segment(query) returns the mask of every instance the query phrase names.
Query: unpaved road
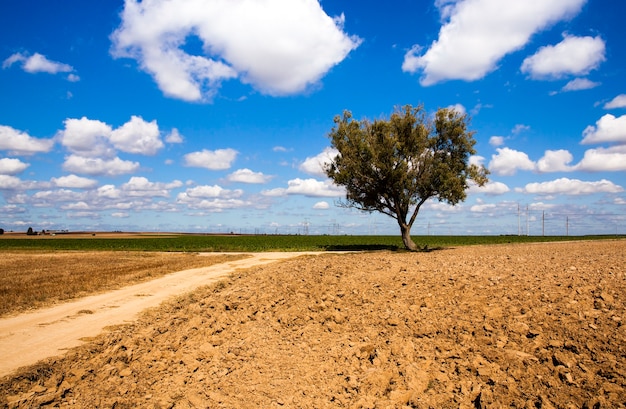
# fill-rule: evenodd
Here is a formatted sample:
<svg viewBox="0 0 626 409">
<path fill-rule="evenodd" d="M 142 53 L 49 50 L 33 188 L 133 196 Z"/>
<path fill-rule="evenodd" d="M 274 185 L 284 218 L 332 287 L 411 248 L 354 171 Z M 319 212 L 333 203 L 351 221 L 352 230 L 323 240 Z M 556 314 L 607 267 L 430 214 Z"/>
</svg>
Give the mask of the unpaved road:
<svg viewBox="0 0 626 409">
<path fill-rule="evenodd" d="M 68 349 L 79 345 L 85 340 L 101 333 L 104 328 L 133 321 L 141 311 L 158 305 L 167 299 L 191 291 L 200 286 L 210 284 L 229 275 L 236 270 L 270 263 L 307 254 L 318 254 L 313 252 L 274 252 L 250 254 L 249 258 L 211 266 L 176 272 L 157 279 L 126 287 L 113 291 L 84 298 L 12 317 L 0 319 L 0 377 L 10 374 L 22 366 L 31 365 L 43 359 L 62 354 Z"/>
</svg>

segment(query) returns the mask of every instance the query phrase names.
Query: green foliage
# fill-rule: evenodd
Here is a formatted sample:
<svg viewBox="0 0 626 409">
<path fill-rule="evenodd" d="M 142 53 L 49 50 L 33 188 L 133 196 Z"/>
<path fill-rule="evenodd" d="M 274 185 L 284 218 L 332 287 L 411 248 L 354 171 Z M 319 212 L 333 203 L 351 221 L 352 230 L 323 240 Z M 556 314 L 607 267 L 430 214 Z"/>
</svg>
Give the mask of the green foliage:
<svg viewBox="0 0 626 409">
<path fill-rule="evenodd" d="M 334 119 L 335 125 L 329 135 L 333 147 L 339 152 L 326 169 L 327 175 L 337 184 L 345 187 L 347 192 L 345 206 L 370 212 L 377 211 L 396 219 L 400 227 L 405 247 L 413 251 L 417 248 L 410 238 L 410 230 L 422 205 L 429 199 L 433 198 L 454 205 L 465 199 L 470 179 L 480 186 L 487 182 L 487 169 L 469 163 L 470 156 L 475 154 L 473 133 L 467 130 L 469 117 L 451 109 L 439 109 L 431 120 L 422 106 L 414 107 L 408 105 L 400 109 L 398 107 L 388 120 L 354 120 L 349 110 Z"/>
</svg>

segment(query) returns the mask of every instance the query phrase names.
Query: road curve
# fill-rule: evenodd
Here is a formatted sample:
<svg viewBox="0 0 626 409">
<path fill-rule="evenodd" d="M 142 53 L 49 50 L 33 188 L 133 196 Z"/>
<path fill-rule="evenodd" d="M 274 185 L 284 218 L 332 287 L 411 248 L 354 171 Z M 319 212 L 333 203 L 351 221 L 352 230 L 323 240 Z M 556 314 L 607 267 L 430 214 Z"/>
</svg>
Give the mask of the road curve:
<svg viewBox="0 0 626 409">
<path fill-rule="evenodd" d="M 93 337 L 102 332 L 105 327 L 132 322 L 140 312 L 148 308 L 155 307 L 167 299 L 187 293 L 200 286 L 207 285 L 224 278 L 237 269 L 249 268 L 303 255 L 317 255 L 325 252 L 269 252 L 267 253 L 249 253 L 250 257 L 234 261 L 172 273 L 160 278 L 108 292 L 14 316 L 0 319 L 0 377 L 9 375 L 21 367 L 34 364 L 43 359 L 64 354 L 66 350 L 80 345 L 85 338 Z"/>
</svg>

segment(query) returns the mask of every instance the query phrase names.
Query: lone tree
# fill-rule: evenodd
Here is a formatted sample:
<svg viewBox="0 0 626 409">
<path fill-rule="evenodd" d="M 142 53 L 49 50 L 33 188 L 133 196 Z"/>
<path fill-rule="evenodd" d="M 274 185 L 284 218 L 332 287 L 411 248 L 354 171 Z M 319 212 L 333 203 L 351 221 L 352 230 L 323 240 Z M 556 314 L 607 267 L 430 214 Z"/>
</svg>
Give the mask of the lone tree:
<svg viewBox="0 0 626 409">
<path fill-rule="evenodd" d="M 469 117 L 452 109 L 439 109 L 432 119 L 427 115 L 422 105 L 415 107 L 409 105 L 396 109 L 388 120 L 354 120 L 349 110 L 334 119 L 335 125 L 329 134 L 331 145 L 339 152 L 325 168 L 326 174 L 338 185 L 344 186 L 347 191 L 346 201 L 340 205 L 369 212 L 378 211 L 397 220 L 405 248 L 412 251 L 419 250 L 409 235 L 411 228 L 422 205 L 431 197 L 453 205 L 465 199 L 469 179 L 481 187 L 487 182 L 488 169 L 469 163 L 470 156 L 475 154 L 473 132 L 468 130 Z"/>
</svg>

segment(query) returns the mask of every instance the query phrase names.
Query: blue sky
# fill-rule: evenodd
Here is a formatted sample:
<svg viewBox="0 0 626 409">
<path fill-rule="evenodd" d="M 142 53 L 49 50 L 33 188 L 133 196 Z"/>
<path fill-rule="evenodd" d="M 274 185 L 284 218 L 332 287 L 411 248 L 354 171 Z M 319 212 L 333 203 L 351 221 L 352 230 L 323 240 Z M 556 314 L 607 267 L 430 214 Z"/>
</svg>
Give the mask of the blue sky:
<svg viewBox="0 0 626 409">
<path fill-rule="evenodd" d="M 397 223 L 390 217 L 337 207 L 344 192 L 324 177 L 320 166 L 330 154 L 328 135 L 335 116 L 349 109 L 356 118 L 386 118 L 396 106 L 423 103 L 430 113 L 441 107 L 453 107 L 470 115 L 478 154 L 471 159 L 491 169 L 490 183 L 482 188 L 471 187 L 466 201 L 454 207 L 432 200 L 425 204 L 413 228 L 412 234 L 626 234 L 626 38 L 623 23 L 626 3 L 606 0 L 482 0 L 388 1 L 242 0 L 46 1 L 2 1 L 0 13 L 0 226 L 6 230 L 40 229 L 321 234 L 398 234 Z"/>
</svg>

